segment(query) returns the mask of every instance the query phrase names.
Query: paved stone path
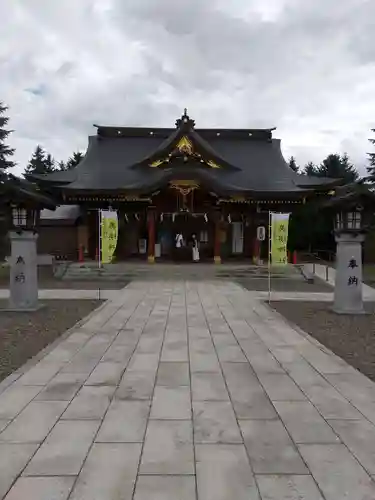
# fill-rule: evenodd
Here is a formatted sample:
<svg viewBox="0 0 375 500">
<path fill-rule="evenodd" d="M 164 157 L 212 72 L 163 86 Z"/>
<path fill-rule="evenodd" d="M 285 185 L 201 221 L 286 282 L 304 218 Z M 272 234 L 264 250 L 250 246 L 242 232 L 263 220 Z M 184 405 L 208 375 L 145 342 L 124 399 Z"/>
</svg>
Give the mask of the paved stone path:
<svg viewBox="0 0 375 500">
<path fill-rule="evenodd" d="M 119 296 L 119 290 L 102 290 L 54 289 L 44 289 L 39 291 L 39 296 L 40 300 L 53 299 L 69 300 L 74 299 L 93 299 L 112 300 Z M 319 301 L 324 301 L 326 302 L 333 301 L 333 292 L 311 292 L 285 291 L 271 291 L 271 300 L 275 301 L 284 300 Z M 252 290 L 247 292 L 250 300 L 268 300 L 268 292 Z M 365 302 L 375 302 L 375 288 L 371 293 L 367 292 L 362 296 Z M 5 299 L 9 298 L 9 290 L 0 290 L 0 299 Z M 222 287 L 229 281 L 212 281 L 210 285 Z M 144 287 L 149 287 L 151 282 L 144 282 Z M 176 281 L 171 281 L 169 286 L 173 286 Z"/>
<path fill-rule="evenodd" d="M 375 500 L 375 425 L 375 385 L 302 332 L 294 329 L 262 303 L 235 284 L 183 283 L 146 283 L 134 282 L 108 302 L 83 325 L 51 350 L 35 365 L 27 369 L 0 394 L 0 489 L 0 497 L 9 500 L 205 500 Z"/>
</svg>

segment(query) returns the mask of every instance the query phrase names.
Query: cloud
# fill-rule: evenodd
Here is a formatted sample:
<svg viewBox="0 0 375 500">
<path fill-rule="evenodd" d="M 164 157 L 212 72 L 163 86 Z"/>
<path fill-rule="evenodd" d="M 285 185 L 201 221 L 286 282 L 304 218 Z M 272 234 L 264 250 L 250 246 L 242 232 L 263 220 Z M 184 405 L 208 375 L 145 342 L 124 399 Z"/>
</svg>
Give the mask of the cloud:
<svg viewBox="0 0 375 500">
<path fill-rule="evenodd" d="M 14 0 L 5 3 L 5 22 L 0 28 L 2 43 L 0 47 L 0 98 L 10 106 L 11 127 L 16 130 L 10 141 L 17 149 L 18 171 L 22 171 L 36 144 L 40 143 L 58 159 L 66 159 L 74 149 L 85 149 L 93 123 L 141 126 L 172 126 L 185 106 L 199 127 L 279 127 L 275 135 L 281 138 L 285 156 L 294 155 L 301 164 L 311 160 L 319 163 L 328 153 L 347 151 L 357 165 L 364 171 L 370 128 L 375 128 L 375 48 L 372 21 L 375 17 L 375 2 L 368 0 L 235 0 L 228 2 L 222 0 L 89 0 L 54 2 L 47 0 Z"/>
<path fill-rule="evenodd" d="M 42 96 L 46 94 L 47 90 L 47 89 L 46 85 L 42 84 L 40 84 L 35 87 L 32 88 L 28 88 L 24 89 L 25 91 L 35 96 Z"/>
</svg>

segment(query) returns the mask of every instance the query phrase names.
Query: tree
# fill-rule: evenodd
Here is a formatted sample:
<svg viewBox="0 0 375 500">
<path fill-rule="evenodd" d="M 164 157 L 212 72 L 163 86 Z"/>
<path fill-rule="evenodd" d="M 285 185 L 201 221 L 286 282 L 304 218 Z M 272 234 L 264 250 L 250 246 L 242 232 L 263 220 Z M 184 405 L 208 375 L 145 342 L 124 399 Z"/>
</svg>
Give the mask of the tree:
<svg viewBox="0 0 375 500">
<path fill-rule="evenodd" d="M 368 182 L 375 183 L 375 153 L 373 152 L 368 154 L 370 166 L 366 167 L 367 171 L 369 175 L 367 178 Z M 369 139 L 369 140 L 371 144 L 375 144 L 375 139 Z M 371 131 L 375 133 L 375 129 L 371 129 L 373 130 Z"/>
<path fill-rule="evenodd" d="M 318 175 L 318 171 L 317 167 L 314 163 L 310 161 L 305 166 L 303 170 L 303 174 L 311 176 L 316 176 Z"/>
<path fill-rule="evenodd" d="M 25 170 L 25 174 L 39 174 L 37 175 L 49 173 L 53 171 L 53 161 L 51 155 L 47 155 L 43 149 L 39 144 L 35 150 Z"/>
<path fill-rule="evenodd" d="M 310 252 L 318 250 L 334 250 L 335 246 L 332 229 L 332 220 L 323 213 L 316 210 L 313 201 L 298 208 L 293 214 L 291 218 L 289 233 L 289 242 L 290 248 L 306 250 L 307 245 Z M 358 177 L 358 173 L 351 163 L 347 154 L 341 156 L 337 154 L 331 154 L 318 166 L 311 161 L 303 168 L 303 174 L 311 176 L 337 178 L 344 179 L 345 183 L 353 182 Z"/>
<path fill-rule="evenodd" d="M 291 156 L 289 160 L 289 166 L 294 172 L 298 173 L 299 169 L 299 167 L 296 163 L 294 156 Z"/>
<path fill-rule="evenodd" d="M 351 162 L 347 153 L 344 153 L 341 157 L 341 164 L 343 169 L 346 173 L 344 178 L 346 179 L 347 178 L 349 182 L 353 182 L 359 179 L 359 174 L 357 170 L 353 164 Z"/>
<path fill-rule="evenodd" d="M 8 158 L 14 155 L 15 149 L 9 147 L 5 142 L 5 141 L 12 131 L 5 128 L 9 121 L 9 117 L 3 116 L 8 109 L 7 105 L 6 107 L 0 100 L 0 171 L 4 172 L 8 169 L 13 167 L 16 164 Z"/>
<path fill-rule="evenodd" d="M 47 154 L 45 161 L 46 171 L 47 172 L 53 172 L 55 169 L 55 161 L 52 156 L 51 154 Z"/>
<path fill-rule="evenodd" d="M 347 154 L 341 156 L 338 154 L 331 154 L 324 160 L 318 168 L 318 177 L 328 177 L 332 178 L 343 179 L 345 183 L 349 183 L 355 181 L 358 177 L 358 173 L 354 166 L 351 163 Z"/>
<path fill-rule="evenodd" d="M 81 152 L 75 152 L 69 159 L 66 164 L 66 169 L 68 170 L 76 167 L 82 160 L 84 156 L 85 155 Z"/>
<path fill-rule="evenodd" d="M 57 165 L 57 170 L 58 170 L 62 171 L 67 170 L 66 163 L 65 165 L 64 161 L 60 161 Z"/>
</svg>

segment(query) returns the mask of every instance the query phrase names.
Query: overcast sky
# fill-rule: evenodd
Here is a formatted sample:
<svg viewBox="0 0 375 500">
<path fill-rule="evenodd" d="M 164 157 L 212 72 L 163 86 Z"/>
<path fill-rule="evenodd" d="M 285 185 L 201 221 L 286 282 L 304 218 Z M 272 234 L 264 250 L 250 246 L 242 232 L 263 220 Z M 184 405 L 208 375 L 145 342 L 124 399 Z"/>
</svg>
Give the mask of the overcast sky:
<svg viewBox="0 0 375 500">
<path fill-rule="evenodd" d="M 66 160 L 73 150 L 86 150 L 88 135 L 94 132 L 93 123 L 129 126 L 172 126 L 186 106 L 197 127 L 277 127 L 275 137 L 281 138 L 284 156 L 294 155 L 301 165 L 310 160 L 319 162 L 330 152 L 348 153 L 359 168 L 364 172 L 371 128 L 375 128 L 375 0 L 62 0 L 0 0 L 0 99 L 10 106 L 10 127 L 15 130 L 9 142 L 16 148 L 17 172 L 22 171 L 36 145 L 41 144 L 58 160 Z"/>
</svg>

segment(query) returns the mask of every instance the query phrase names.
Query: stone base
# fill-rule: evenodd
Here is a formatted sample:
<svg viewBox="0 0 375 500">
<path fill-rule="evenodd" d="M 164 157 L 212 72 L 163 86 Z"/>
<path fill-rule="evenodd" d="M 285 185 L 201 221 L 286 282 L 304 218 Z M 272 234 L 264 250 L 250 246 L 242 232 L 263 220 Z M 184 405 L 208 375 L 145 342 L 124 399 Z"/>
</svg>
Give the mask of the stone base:
<svg viewBox="0 0 375 500">
<path fill-rule="evenodd" d="M 335 314 L 344 315 L 362 315 L 371 314 L 367 312 L 366 313 L 365 309 L 355 310 L 350 311 L 337 308 L 334 306 L 333 305 L 332 310 Z"/>
<path fill-rule="evenodd" d="M 221 264 L 221 257 L 219 256 L 214 256 L 214 263 L 217 264 Z"/>
<path fill-rule="evenodd" d="M 148 263 L 155 263 L 155 256 L 153 255 L 149 255 L 148 258 Z"/>
<path fill-rule="evenodd" d="M 0 308 L 0 313 L 5 312 L 14 312 L 25 313 L 36 312 L 45 307 L 45 304 L 38 304 L 36 307 L 32 308 L 16 308 L 14 307 Z"/>
</svg>

